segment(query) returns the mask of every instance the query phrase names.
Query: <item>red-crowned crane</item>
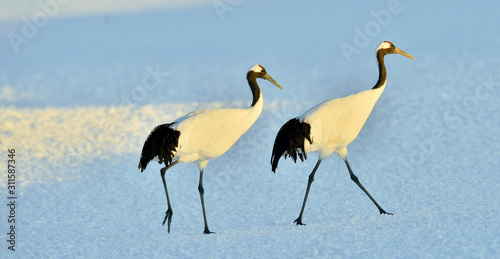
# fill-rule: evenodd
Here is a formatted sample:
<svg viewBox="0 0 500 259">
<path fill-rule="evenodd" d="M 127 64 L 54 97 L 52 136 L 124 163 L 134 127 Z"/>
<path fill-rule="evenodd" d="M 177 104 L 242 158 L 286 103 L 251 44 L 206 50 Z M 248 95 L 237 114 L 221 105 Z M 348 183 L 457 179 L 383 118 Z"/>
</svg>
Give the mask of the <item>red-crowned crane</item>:
<svg viewBox="0 0 500 259">
<path fill-rule="evenodd" d="M 388 54 L 399 54 L 415 60 L 412 56 L 397 48 L 390 41 L 384 41 L 377 47 L 376 54 L 379 71 L 379 77 L 377 83 L 369 90 L 343 97 L 326 101 L 313 107 L 298 117 L 291 119 L 282 126 L 277 135 L 274 144 L 271 159 L 272 171 L 276 172 L 279 160 L 283 156 L 289 156 L 295 161 L 299 158 L 303 161 L 307 158 L 307 154 L 311 152 L 319 152 L 319 158 L 308 179 L 308 183 L 299 217 L 293 222 L 299 225 L 303 225 L 302 218 L 308 195 L 316 172 L 322 161 L 334 154 L 338 155 L 345 162 L 351 178 L 366 194 L 376 206 L 381 214 L 389 214 L 374 199 L 359 181 L 358 177 L 354 174 L 347 159 L 347 146 L 355 139 L 365 123 L 377 101 L 386 87 L 387 75 L 383 57 Z"/>
<path fill-rule="evenodd" d="M 170 227 L 173 214 L 170 201 L 165 178 L 166 171 L 178 163 L 197 163 L 199 168 L 199 184 L 198 188 L 204 220 L 204 234 L 211 234 L 208 225 L 204 202 L 203 173 L 209 160 L 221 156 L 252 126 L 262 112 L 263 104 L 262 94 L 257 82 L 257 78 L 266 79 L 281 89 L 283 89 L 266 71 L 264 67 L 258 64 L 250 68 L 246 77 L 254 99 L 248 109 L 215 109 L 195 111 L 184 116 L 171 123 L 160 125 L 154 128 L 147 138 L 142 150 L 140 161 L 138 166 L 142 173 L 150 161 L 156 159 L 165 165 L 160 171 L 168 206 L 163 223 L 168 222 L 168 230 L 170 234 Z"/>
</svg>

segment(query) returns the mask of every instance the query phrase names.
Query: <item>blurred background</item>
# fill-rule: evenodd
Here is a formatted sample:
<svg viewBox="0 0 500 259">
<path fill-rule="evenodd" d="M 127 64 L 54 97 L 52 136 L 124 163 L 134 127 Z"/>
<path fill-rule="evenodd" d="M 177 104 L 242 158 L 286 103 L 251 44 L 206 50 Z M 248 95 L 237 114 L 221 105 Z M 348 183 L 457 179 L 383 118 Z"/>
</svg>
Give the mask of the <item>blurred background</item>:
<svg viewBox="0 0 500 259">
<path fill-rule="evenodd" d="M 370 1 L 346 2 L 315 1 L 307 4 L 301 1 L 220 0 L 159 1 L 101 1 L 53 0 L 35 1 L 23 0 L 19 1 L 2 1 L 0 13 L 0 89 L 2 106 L 28 107 L 110 105 L 115 98 L 142 79 L 145 66 L 159 67 L 170 74 L 168 82 L 162 89 L 162 93 L 149 96 L 146 103 L 162 103 L 168 101 L 228 101 L 245 98 L 248 90 L 243 87 L 231 87 L 245 84 L 244 78 L 247 68 L 256 63 L 262 64 L 288 88 L 286 97 L 282 93 L 268 92 L 265 96 L 281 99 L 323 99 L 324 94 L 332 94 L 332 87 L 348 86 L 339 94 L 347 94 L 365 89 L 367 84 L 373 84 L 376 77 L 374 50 L 381 41 L 388 40 L 415 56 L 421 64 L 440 62 L 438 54 L 454 55 L 458 59 L 471 55 L 464 63 L 479 61 L 492 56 L 490 47 L 499 43 L 496 31 L 498 2 L 490 1 L 479 4 L 445 1 L 437 3 L 404 0 L 377 2 Z M 199 96 L 186 93 L 198 86 L 207 92 Z M 397 70 L 402 58 L 390 58 Z M 395 76 L 401 72 L 393 69 L 389 74 Z"/>
</svg>

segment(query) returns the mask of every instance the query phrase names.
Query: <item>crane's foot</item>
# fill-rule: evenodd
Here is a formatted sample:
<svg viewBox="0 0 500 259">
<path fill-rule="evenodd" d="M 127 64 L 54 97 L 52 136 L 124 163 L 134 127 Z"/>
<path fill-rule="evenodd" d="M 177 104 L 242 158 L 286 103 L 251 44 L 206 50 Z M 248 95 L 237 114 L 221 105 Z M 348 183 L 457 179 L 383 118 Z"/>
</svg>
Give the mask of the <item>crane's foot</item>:
<svg viewBox="0 0 500 259">
<path fill-rule="evenodd" d="M 211 232 L 208 228 L 209 227 L 205 227 L 205 229 L 203 233 L 204 234 L 215 234 L 215 232 Z"/>
<path fill-rule="evenodd" d="M 173 212 L 170 207 L 169 207 L 166 212 L 165 215 L 164 221 L 163 221 L 162 225 L 164 225 L 166 221 L 167 223 L 168 229 L 168 233 L 170 233 L 170 228 Z"/>
<path fill-rule="evenodd" d="M 307 224 L 302 223 L 302 218 L 300 217 L 298 218 L 293 222 L 297 224 L 295 225 L 301 225 L 305 226 Z"/>
<path fill-rule="evenodd" d="M 380 214 L 393 215 L 393 213 L 386 212 L 386 211 L 382 209 L 381 211 L 380 209 Z"/>
</svg>

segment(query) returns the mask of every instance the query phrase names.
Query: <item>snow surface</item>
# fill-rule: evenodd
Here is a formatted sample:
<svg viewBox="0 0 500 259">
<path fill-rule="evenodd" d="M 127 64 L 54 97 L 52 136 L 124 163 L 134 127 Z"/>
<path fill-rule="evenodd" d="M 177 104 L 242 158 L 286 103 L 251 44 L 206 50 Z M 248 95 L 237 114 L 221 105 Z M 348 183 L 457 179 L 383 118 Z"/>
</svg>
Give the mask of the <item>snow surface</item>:
<svg viewBox="0 0 500 259">
<path fill-rule="evenodd" d="M 345 258 L 500 258 L 500 176 L 498 172 L 500 151 L 500 65 L 499 2 L 415 1 L 348 2 L 324 1 L 229 1 L 221 0 L 191 8 L 146 10 L 140 8 L 129 13 L 112 12 L 89 15 L 55 15 L 29 33 L 23 29 L 27 20 L 42 16 L 43 8 L 23 19 L 4 21 L 0 27 L 0 163 L 6 169 L 8 148 L 15 148 L 17 169 L 16 252 L 8 251 L 7 234 L 1 234 L 0 258 L 280 258 L 303 257 Z M 298 215 L 309 174 L 318 156 L 312 153 L 306 162 L 295 164 L 289 160 L 281 160 L 276 174 L 272 174 L 269 161 L 274 138 L 282 123 L 321 101 L 365 90 L 376 83 L 377 69 L 373 51 L 385 39 L 415 57 L 415 61 L 396 55 L 387 56 L 388 84 L 361 133 L 348 148 L 351 166 L 361 181 L 383 208 L 395 215 L 381 215 L 361 190 L 350 180 L 344 164 L 337 156 L 324 161 L 316 174 L 303 219 L 307 226 L 294 226 L 293 221 Z M 245 79 L 246 69 L 257 62 L 286 90 L 279 91 L 267 81 L 259 81 L 264 98 L 264 110 L 254 126 L 224 155 L 209 162 L 205 175 L 204 187 L 209 226 L 216 235 L 202 235 L 203 223 L 198 192 L 198 171 L 194 164 L 179 164 L 167 172 L 167 179 L 174 213 L 171 234 L 161 224 L 167 206 L 159 174 L 160 165 L 152 163 L 142 175 L 137 166 L 143 142 L 152 128 L 198 109 L 249 106 L 252 98 Z M 0 234 L 8 232 L 8 206 L 0 206 Z M 0 193 L 1 203 L 7 203 L 7 176 L 4 168 L 1 172 Z M 27 40 L 16 47 L 11 44 L 12 32 Z M 342 54 L 347 45 L 355 49 L 350 55 Z"/>
</svg>

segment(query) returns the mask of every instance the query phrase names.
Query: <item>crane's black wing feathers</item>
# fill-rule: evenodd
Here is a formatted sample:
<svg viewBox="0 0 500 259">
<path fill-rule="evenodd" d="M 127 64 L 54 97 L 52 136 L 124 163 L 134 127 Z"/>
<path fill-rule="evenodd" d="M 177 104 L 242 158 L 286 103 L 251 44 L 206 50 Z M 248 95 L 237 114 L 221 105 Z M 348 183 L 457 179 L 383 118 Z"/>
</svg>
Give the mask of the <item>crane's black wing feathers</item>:
<svg viewBox="0 0 500 259">
<path fill-rule="evenodd" d="M 140 162 L 138 166 L 141 172 L 145 170 L 148 163 L 156 157 L 158 157 L 160 164 L 164 162 L 166 166 L 173 162 L 172 161 L 175 154 L 174 153 L 178 145 L 178 140 L 181 133 L 169 127 L 173 124 L 163 124 L 154 128 L 147 138 L 144 144 L 141 155 Z"/>
<path fill-rule="evenodd" d="M 272 170 L 274 172 L 276 171 L 280 157 L 284 155 L 285 159 L 289 156 L 296 162 L 298 156 L 302 161 L 307 158 L 307 154 L 305 150 L 304 144 L 307 139 L 312 145 L 312 141 L 310 133 L 311 128 L 309 124 L 305 122 L 301 122 L 299 118 L 294 118 L 285 123 L 281 128 L 278 133 L 275 140 L 273 148 L 271 160 Z"/>
</svg>

